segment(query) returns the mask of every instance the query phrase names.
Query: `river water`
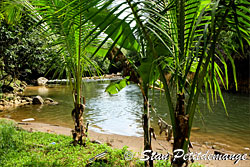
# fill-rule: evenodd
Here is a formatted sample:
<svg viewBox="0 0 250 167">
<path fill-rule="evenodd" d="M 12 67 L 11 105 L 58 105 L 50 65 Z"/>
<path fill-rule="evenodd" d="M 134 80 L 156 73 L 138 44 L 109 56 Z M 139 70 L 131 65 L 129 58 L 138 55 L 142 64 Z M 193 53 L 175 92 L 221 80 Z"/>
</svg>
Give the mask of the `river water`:
<svg viewBox="0 0 250 167">
<path fill-rule="evenodd" d="M 83 91 L 86 98 L 86 109 L 84 117 L 90 124 L 90 129 L 102 133 L 111 133 L 132 136 L 142 136 L 143 134 L 141 118 L 143 112 L 142 108 L 143 102 L 141 92 L 137 85 L 131 84 L 115 95 L 110 95 L 104 90 L 111 81 L 98 81 L 88 80 L 84 82 Z M 249 95 L 243 94 L 235 94 L 223 93 L 229 116 L 227 116 L 220 101 L 213 106 L 213 112 L 208 111 L 205 99 L 201 97 L 199 101 L 200 110 L 196 113 L 194 123 L 194 129 L 191 134 L 191 141 L 204 145 L 216 145 L 216 147 L 243 153 L 245 152 L 249 152 L 250 144 L 250 99 Z M 48 87 L 27 87 L 24 93 L 26 95 L 39 95 L 44 98 L 49 97 L 59 102 L 59 105 L 54 106 L 46 105 L 29 105 L 15 108 L 2 113 L 0 113 L 0 116 L 6 117 L 20 121 L 26 118 L 35 118 L 36 122 L 50 123 L 73 128 L 73 122 L 71 116 L 71 112 L 73 107 L 71 91 L 68 85 L 51 85 Z M 170 120 L 164 93 L 155 89 L 154 94 L 150 100 L 158 115 L 170 124 Z M 158 119 L 156 114 L 152 111 L 151 116 L 152 128 L 153 126 L 159 139 L 164 139 L 163 135 L 160 136 L 157 124 Z"/>
</svg>

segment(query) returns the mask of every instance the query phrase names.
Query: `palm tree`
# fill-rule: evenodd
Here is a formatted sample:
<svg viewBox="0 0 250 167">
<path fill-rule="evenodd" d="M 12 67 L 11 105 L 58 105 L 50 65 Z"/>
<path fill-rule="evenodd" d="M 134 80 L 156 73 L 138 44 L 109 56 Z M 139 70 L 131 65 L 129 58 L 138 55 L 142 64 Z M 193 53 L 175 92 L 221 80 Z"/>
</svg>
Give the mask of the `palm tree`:
<svg viewBox="0 0 250 167">
<path fill-rule="evenodd" d="M 2 20 L 5 20 L 7 24 L 14 24 L 18 22 L 21 18 L 24 11 L 24 7 L 18 3 L 17 2 L 16 0 L 10 1 L 12 0 L 2 0 L 0 3 L 0 24 Z"/>
<path fill-rule="evenodd" d="M 225 107 L 221 91 L 218 82 L 218 77 L 227 88 L 227 75 L 225 67 L 225 84 L 222 77 L 222 73 L 215 61 L 219 57 L 223 63 L 224 59 L 220 55 L 216 47 L 219 34 L 226 24 L 230 25 L 230 30 L 238 32 L 240 41 L 249 37 L 249 25 L 246 21 L 247 15 L 241 12 L 243 10 L 249 12 L 249 8 L 244 7 L 249 3 L 245 1 L 237 2 L 233 0 L 227 1 L 217 1 L 201 3 L 199 0 L 161 1 L 139 1 L 127 0 L 117 4 L 114 0 L 98 1 L 93 1 L 89 2 L 84 0 L 76 6 L 83 6 L 82 13 L 87 19 L 97 26 L 87 35 L 86 39 L 94 40 L 99 35 L 104 32 L 108 36 L 98 45 L 97 51 L 110 37 L 113 41 L 110 51 L 116 45 L 127 49 L 136 51 L 142 55 L 146 67 L 154 65 L 155 68 L 147 68 L 150 69 L 157 69 L 164 87 L 172 124 L 174 137 L 174 150 L 178 148 L 184 149 L 187 153 L 190 135 L 193 119 L 197 106 L 198 99 L 204 85 L 207 98 L 207 103 L 209 107 L 209 91 L 214 99 L 219 95 Z M 174 105 L 169 88 L 170 84 L 166 81 L 165 74 L 166 71 L 170 71 L 172 75 L 171 82 L 175 87 L 176 108 Z M 194 71 L 194 78 L 188 80 L 188 74 Z M 173 163 L 178 166 L 184 163 L 183 159 Z M 143 85 L 145 94 L 146 94 L 149 83 Z M 185 104 L 185 94 L 188 95 L 188 99 L 187 104 Z M 94 33 L 98 34 L 95 36 L 90 36 Z M 75 0 L 70 3 L 75 3 Z M 141 75 L 142 79 L 145 76 Z M 145 135 L 145 142 L 147 137 Z"/>
<path fill-rule="evenodd" d="M 173 128 L 174 144 L 173 150 L 182 149 L 187 153 L 188 147 L 194 115 L 197 108 L 198 99 L 203 89 L 206 95 L 208 107 L 210 108 L 210 103 L 209 98 L 211 93 L 212 100 L 215 101 L 218 94 L 226 110 L 219 83 L 219 79 L 224 85 L 226 89 L 228 87 L 227 76 L 227 68 L 225 64 L 225 60 L 221 55 L 217 47 L 219 34 L 228 24 L 229 31 L 237 32 L 240 43 L 244 40 L 249 41 L 249 24 L 247 21 L 249 10 L 246 6 L 250 4 L 245 0 L 236 1 L 234 0 L 212 1 L 190 0 L 148 1 L 126 0 L 117 2 L 114 0 L 94 0 L 90 1 L 84 0 L 65 0 L 68 4 L 60 7 L 62 9 L 54 9 L 43 7 L 40 11 L 52 11 L 47 19 L 55 16 L 55 20 L 62 18 L 66 18 L 56 28 L 59 32 L 64 28 L 73 26 L 77 33 L 73 33 L 73 37 L 69 35 L 68 45 L 72 42 L 82 50 L 98 37 L 102 36 L 104 40 L 96 45 L 96 49 L 92 56 L 94 56 L 98 51 L 108 40 L 112 39 L 112 43 L 108 52 L 116 46 L 134 51 L 141 55 L 141 65 L 138 69 L 142 81 L 141 87 L 144 94 L 144 126 L 144 149 L 150 149 L 150 132 L 148 90 L 150 84 L 152 84 L 149 75 L 159 76 L 164 86 L 167 104 Z M 84 37 L 81 34 L 81 26 L 89 22 L 95 25 Z M 74 48 L 67 51 L 71 58 L 79 56 L 81 52 Z M 182 166 L 185 161 L 183 159 L 179 159 L 173 162 L 173 166 Z M 79 110 L 80 92 L 76 91 L 77 92 L 75 109 Z M 225 66 L 224 74 L 215 61 L 220 60 Z M 67 72 L 73 72 L 72 76 L 79 76 L 80 67 Z M 166 80 L 165 73 L 171 73 L 171 78 L 169 82 Z M 53 5 L 63 3 L 56 0 L 49 0 Z M 76 80 L 76 89 L 80 88 L 78 80 Z M 189 73 L 193 73 L 194 78 L 189 78 Z M 169 91 L 172 84 L 175 91 Z M 75 61 L 79 67 L 80 61 Z M 231 59 L 230 54 L 227 58 Z"/>
<path fill-rule="evenodd" d="M 86 70 L 92 66 L 97 69 L 98 74 L 100 72 L 98 69 L 98 65 L 91 60 L 90 55 L 92 49 L 96 47 L 93 45 L 96 40 L 89 42 L 89 40 L 85 40 L 83 39 L 86 35 L 92 28 L 92 25 L 88 22 L 86 22 L 84 17 L 82 13 L 82 6 L 78 6 L 73 9 L 64 7 L 70 2 L 58 0 L 48 0 L 44 1 L 31 1 L 32 5 L 28 3 L 23 4 L 32 11 L 31 15 L 35 20 L 39 21 L 37 25 L 41 27 L 43 34 L 52 37 L 53 41 L 52 47 L 58 47 L 58 54 L 61 58 L 61 64 L 55 64 L 53 68 L 56 69 L 55 75 L 63 75 L 65 72 L 70 84 L 72 89 L 72 93 L 74 108 L 72 111 L 72 117 L 74 121 L 75 128 L 72 130 L 73 140 L 73 144 L 76 145 L 78 144 L 83 145 L 85 144 L 85 138 L 87 135 L 87 130 L 84 124 L 83 117 L 85 106 L 85 99 L 82 94 L 82 78 Z M 82 1 L 80 0 L 74 3 L 70 3 L 73 5 L 76 5 Z"/>
</svg>

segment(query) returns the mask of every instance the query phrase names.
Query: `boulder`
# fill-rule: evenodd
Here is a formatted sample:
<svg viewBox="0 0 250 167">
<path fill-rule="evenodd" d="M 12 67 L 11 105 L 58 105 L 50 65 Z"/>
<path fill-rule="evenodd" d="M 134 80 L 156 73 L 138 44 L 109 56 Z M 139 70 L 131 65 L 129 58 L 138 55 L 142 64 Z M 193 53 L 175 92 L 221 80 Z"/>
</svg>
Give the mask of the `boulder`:
<svg viewBox="0 0 250 167">
<path fill-rule="evenodd" d="M 14 103 L 16 105 L 20 104 L 21 102 L 17 100 L 15 100 Z"/>
<path fill-rule="evenodd" d="M 46 98 L 44 101 L 44 104 L 53 105 L 57 105 L 59 103 L 50 98 Z"/>
<path fill-rule="evenodd" d="M 43 104 L 44 102 L 43 98 L 39 96 L 37 96 L 33 98 L 32 103 L 35 104 Z"/>
<path fill-rule="evenodd" d="M 48 81 L 49 80 L 44 77 L 41 77 L 37 79 L 37 82 L 38 86 L 45 86 Z"/>
<path fill-rule="evenodd" d="M 33 99 L 29 97 L 25 97 L 25 100 L 28 102 L 32 102 L 33 100 Z"/>
<path fill-rule="evenodd" d="M 27 103 L 27 101 L 25 100 L 21 100 L 21 103 Z"/>
<path fill-rule="evenodd" d="M 47 102 L 45 101 L 50 102 L 54 102 L 54 100 L 50 98 L 47 98 L 43 101 Z"/>
<path fill-rule="evenodd" d="M 5 106 L 9 103 L 5 100 L 3 99 L 2 99 L 0 101 L 0 105 Z"/>
</svg>

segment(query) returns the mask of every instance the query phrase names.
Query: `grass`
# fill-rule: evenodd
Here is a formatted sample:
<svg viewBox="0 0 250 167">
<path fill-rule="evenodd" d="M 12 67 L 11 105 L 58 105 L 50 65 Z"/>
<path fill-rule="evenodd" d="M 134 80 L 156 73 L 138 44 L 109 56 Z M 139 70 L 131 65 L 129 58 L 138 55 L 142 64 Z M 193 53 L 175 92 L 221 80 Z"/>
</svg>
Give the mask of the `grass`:
<svg viewBox="0 0 250 167">
<path fill-rule="evenodd" d="M 8 166 L 12 167 L 13 166 L 38 167 L 42 166 L 43 167 L 49 166 L 50 167 L 60 167 L 64 166 L 71 167 L 78 167 L 91 166 L 95 167 L 116 166 L 123 167 L 137 166 L 139 167 L 144 165 L 144 162 L 139 160 L 138 158 L 133 158 L 132 160 L 128 161 L 124 159 L 124 154 L 128 151 L 126 146 L 122 149 L 114 149 L 110 147 L 105 144 L 94 144 L 88 141 L 87 140 L 86 147 L 78 146 L 74 146 L 71 144 L 72 138 L 68 136 L 44 133 L 40 132 L 33 132 L 31 133 L 16 127 L 14 122 L 1 119 L 0 122 L 0 166 Z M 107 154 L 102 158 L 90 163 L 89 159 L 105 151 L 107 150 Z M 171 166 L 170 161 L 158 161 L 155 165 L 156 167 L 160 167 L 162 166 L 167 167 Z M 192 167 L 197 167 L 200 165 L 193 164 Z"/>
</svg>

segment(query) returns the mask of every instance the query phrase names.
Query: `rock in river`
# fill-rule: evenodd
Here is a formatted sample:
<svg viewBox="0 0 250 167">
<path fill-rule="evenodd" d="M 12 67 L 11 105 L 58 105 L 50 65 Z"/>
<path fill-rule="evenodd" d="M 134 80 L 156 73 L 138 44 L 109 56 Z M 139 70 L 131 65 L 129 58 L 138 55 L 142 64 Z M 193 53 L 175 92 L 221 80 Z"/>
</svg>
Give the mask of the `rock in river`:
<svg viewBox="0 0 250 167">
<path fill-rule="evenodd" d="M 44 104 L 53 105 L 57 105 L 59 103 L 50 98 L 46 98 L 44 101 Z"/>
<path fill-rule="evenodd" d="M 44 102 L 45 101 L 41 98 L 43 97 L 37 96 L 35 98 L 34 96 L 32 103 L 35 104 L 43 104 Z"/>
<path fill-rule="evenodd" d="M 45 86 L 48 81 L 49 80 L 44 77 L 41 77 L 37 79 L 37 82 L 38 86 Z"/>
</svg>

